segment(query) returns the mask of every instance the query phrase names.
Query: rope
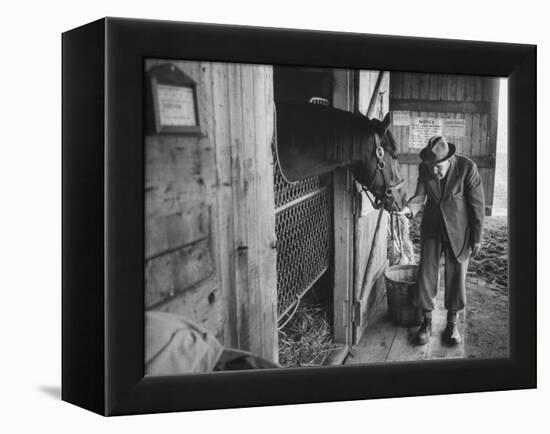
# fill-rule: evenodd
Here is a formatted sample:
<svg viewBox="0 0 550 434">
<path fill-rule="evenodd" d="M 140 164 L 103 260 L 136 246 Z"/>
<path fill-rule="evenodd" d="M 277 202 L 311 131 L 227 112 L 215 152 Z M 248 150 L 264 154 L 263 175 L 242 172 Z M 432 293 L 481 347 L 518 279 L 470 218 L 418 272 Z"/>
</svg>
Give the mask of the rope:
<svg viewBox="0 0 550 434">
<path fill-rule="evenodd" d="M 370 251 L 362 281 L 360 296 L 362 299 L 365 288 L 368 281 L 370 271 L 372 267 L 374 255 L 375 248 L 377 247 L 379 237 L 378 236 L 380 229 L 381 225 L 381 221 L 384 210 L 383 206 L 379 211 L 377 222 Z"/>
</svg>

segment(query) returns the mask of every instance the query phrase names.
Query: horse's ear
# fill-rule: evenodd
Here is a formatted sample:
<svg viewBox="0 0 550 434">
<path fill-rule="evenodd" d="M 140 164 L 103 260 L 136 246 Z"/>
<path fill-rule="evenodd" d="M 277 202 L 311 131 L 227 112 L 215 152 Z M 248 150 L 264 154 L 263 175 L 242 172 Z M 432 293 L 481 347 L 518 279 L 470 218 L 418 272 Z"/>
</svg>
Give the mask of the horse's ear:
<svg viewBox="0 0 550 434">
<path fill-rule="evenodd" d="M 391 118 L 389 110 L 388 112 L 385 116 L 382 122 L 382 123 L 383 128 L 384 134 L 389 127 L 391 122 Z"/>
</svg>

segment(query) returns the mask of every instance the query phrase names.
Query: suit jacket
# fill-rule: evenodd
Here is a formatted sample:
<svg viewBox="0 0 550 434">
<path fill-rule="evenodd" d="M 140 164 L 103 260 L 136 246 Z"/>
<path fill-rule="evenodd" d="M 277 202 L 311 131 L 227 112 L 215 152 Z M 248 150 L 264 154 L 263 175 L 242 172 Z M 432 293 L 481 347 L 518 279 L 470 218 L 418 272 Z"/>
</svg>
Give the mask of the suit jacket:
<svg viewBox="0 0 550 434">
<path fill-rule="evenodd" d="M 457 260 L 461 262 L 469 257 L 471 245 L 482 240 L 484 218 L 485 214 L 485 203 L 482 182 L 477 166 L 472 160 L 460 155 L 451 156 L 444 192 L 441 190 L 439 181 L 424 162 L 419 165 L 419 176 L 415 194 L 407 203 L 414 216 L 424 207 L 424 212 L 421 224 L 421 238 L 431 237 L 443 225 L 446 230 L 451 248 Z"/>
</svg>

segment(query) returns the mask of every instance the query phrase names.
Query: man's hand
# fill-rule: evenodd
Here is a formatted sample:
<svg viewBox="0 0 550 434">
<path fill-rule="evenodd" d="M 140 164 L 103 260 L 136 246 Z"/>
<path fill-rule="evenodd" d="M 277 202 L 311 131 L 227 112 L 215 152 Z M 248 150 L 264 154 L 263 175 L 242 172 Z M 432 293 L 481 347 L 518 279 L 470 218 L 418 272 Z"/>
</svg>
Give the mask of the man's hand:
<svg viewBox="0 0 550 434">
<path fill-rule="evenodd" d="M 476 242 L 478 243 L 473 243 L 471 247 L 471 254 L 473 257 L 477 257 L 481 251 L 481 242 Z"/>
</svg>

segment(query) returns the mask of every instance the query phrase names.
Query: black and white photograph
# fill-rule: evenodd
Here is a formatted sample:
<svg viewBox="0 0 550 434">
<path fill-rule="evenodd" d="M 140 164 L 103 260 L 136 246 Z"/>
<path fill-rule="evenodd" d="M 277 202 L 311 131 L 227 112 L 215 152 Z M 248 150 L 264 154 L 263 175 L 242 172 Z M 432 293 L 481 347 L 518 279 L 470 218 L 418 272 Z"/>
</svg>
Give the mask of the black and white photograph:
<svg viewBox="0 0 550 434">
<path fill-rule="evenodd" d="M 550 97 L 547 16 L 543 3 L 527 0 L 520 3 L 428 0 L 382 2 L 282 0 L 276 2 L 204 0 L 198 2 L 105 0 L 41 2 L 30 0 L 2 5 L 2 115 L 1 311 L 2 433 L 160 433 L 176 431 L 205 434 L 490 433 L 544 432 L 550 395 L 548 277 L 545 272 L 550 236 L 547 168 L 550 156 L 546 127 Z"/>
<path fill-rule="evenodd" d="M 507 79 L 469 75 L 231 63 L 149 58 L 144 60 L 145 83 L 144 182 L 145 374 L 159 376 L 223 371 L 370 364 L 434 360 L 509 358 Z"/>
</svg>

